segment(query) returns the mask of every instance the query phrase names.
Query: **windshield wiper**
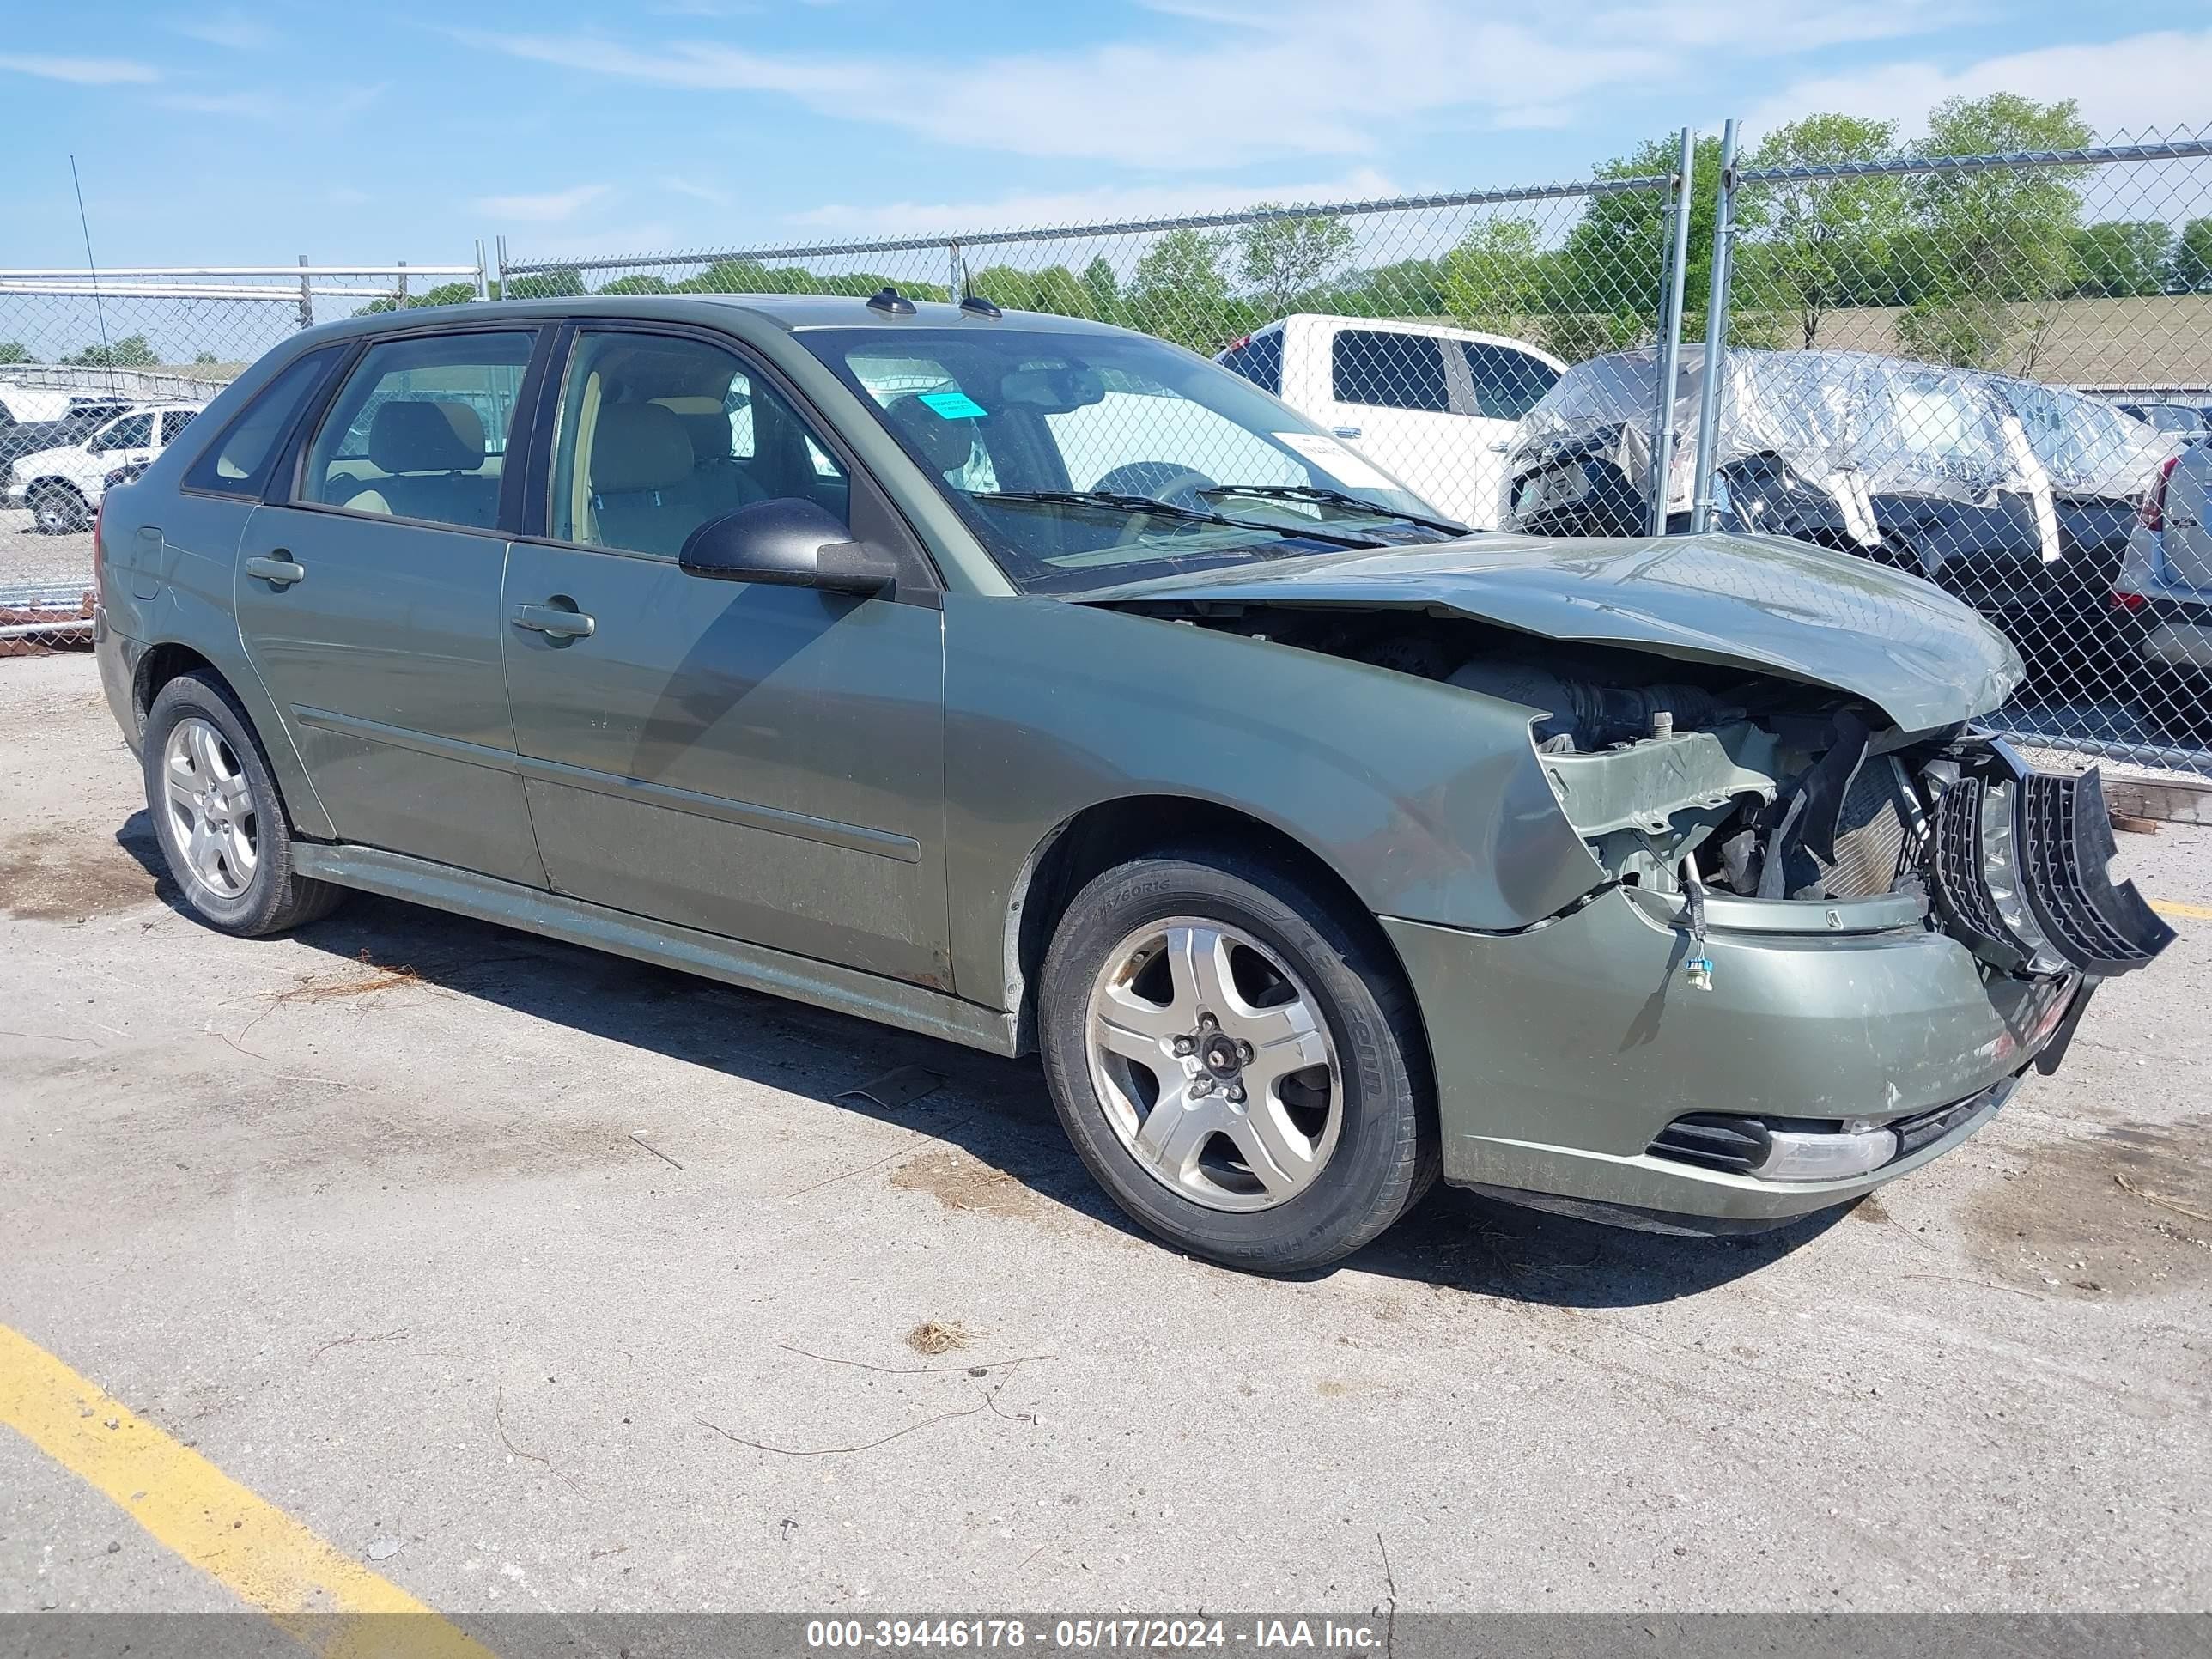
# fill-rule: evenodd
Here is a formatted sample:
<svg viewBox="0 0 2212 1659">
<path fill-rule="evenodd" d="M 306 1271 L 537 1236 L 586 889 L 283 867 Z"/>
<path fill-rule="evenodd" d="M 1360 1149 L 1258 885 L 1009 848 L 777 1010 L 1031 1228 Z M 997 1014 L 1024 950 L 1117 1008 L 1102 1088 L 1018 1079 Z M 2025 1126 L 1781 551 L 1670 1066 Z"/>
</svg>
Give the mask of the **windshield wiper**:
<svg viewBox="0 0 2212 1659">
<path fill-rule="evenodd" d="M 1314 541 L 1349 549 L 1370 549 L 1380 545 L 1371 538 L 1354 538 L 1320 530 L 1237 518 L 1212 511 L 1189 508 L 1132 493 L 1091 490 L 1038 490 L 1006 492 L 969 491 L 972 500 L 996 505 L 1066 506 L 1123 514 L 1152 515 L 1180 521 L 1201 523 Z"/>
<path fill-rule="evenodd" d="M 1252 485 L 1218 485 L 1196 492 L 1203 500 L 1217 496 L 1240 496 L 1258 499 L 1310 502 L 1352 509 L 1370 516 L 1392 519 L 1438 531 L 1456 537 L 1475 533 L 1469 526 L 1390 508 L 1340 490 L 1310 485 L 1259 484 Z"/>
</svg>

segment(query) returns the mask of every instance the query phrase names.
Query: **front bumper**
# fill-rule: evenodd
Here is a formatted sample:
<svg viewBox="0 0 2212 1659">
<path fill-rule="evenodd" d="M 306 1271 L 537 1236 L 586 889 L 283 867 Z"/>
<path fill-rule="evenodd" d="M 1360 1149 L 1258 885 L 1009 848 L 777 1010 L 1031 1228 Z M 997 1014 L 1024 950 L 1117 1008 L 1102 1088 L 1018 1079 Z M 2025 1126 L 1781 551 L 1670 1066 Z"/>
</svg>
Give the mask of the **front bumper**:
<svg viewBox="0 0 2212 1659">
<path fill-rule="evenodd" d="M 1688 1231 L 1768 1226 L 1850 1200 L 1942 1154 L 1977 1130 L 2002 1104 L 2004 1091 L 2059 1031 L 2082 985 L 2077 975 L 2015 978 L 1983 963 L 1959 941 L 1923 924 L 1863 933 L 1713 929 L 1705 939 L 1712 988 L 1695 990 L 1682 964 L 1692 954 L 1686 931 L 1613 889 L 1571 915 L 1517 934 L 1481 934 L 1386 917 L 1383 921 L 1426 1016 L 1442 1127 L 1445 1179 L 1554 1206 L 1600 1206 L 1679 1220 Z M 1822 1181 L 1772 1181 L 1658 1155 L 1652 1145 L 1678 1118 L 1719 1113 L 1825 1122 L 1903 1121 L 1964 1106 L 1937 1135 L 1866 1174 Z"/>
</svg>

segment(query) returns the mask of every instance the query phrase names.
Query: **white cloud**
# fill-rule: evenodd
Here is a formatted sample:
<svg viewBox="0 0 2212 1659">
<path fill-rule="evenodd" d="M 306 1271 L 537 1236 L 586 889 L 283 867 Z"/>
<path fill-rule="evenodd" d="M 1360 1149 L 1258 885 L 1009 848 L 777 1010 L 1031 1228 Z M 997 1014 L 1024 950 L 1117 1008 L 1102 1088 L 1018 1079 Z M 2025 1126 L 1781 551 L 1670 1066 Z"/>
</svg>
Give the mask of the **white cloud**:
<svg viewBox="0 0 2212 1659">
<path fill-rule="evenodd" d="M 659 182 L 662 188 L 673 193 L 719 206 L 727 206 L 732 198 L 726 191 L 680 175 L 664 176 Z"/>
<path fill-rule="evenodd" d="M 1647 83 L 1668 68 L 1669 57 L 1624 28 L 1607 45 L 1587 37 L 1558 42 L 1547 29 L 1474 17 L 1441 0 L 1378 0 L 1360 9 L 1304 0 L 1261 30 L 1236 15 L 1206 14 L 1200 40 L 1123 40 L 1078 50 L 925 60 L 850 55 L 771 53 L 697 40 L 634 45 L 592 34 L 514 35 L 461 31 L 459 38 L 484 49 L 589 72 L 696 90 L 781 94 L 826 115 L 878 120 L 949 144 L 1140 167 L 1212 169 L 1275 157 L 1371 154 L 1389 124 L 1438 109 L 1525 107 L 1534 88 L 1550 102 L 1571 100 L 1607 86 Z"/>
<path fill-rule="evenodd" d="M 275 37 L 272 30 L 234 7 L 211 15 L 174 21 L 168 26 L 177 33 L 229 51 L 255 51 L 268 46 Z"/>
<path fill-rule="evenodd" d="M 611 193 L 611 186 L 602 184 L 579 185 L 563 191 L 538 194 L 494 195 L 477 198 L 472 204 L 477 210 L 500 220 L 547 224 L 564 222 Z"/>
<path fill-rule="evenodd" d="M 0 69 L 52 80 L 85 85 L 141 84 L 160 81 L 160 72 L 150 65 L 123 59 L 0 53 Z"/>
<path fill-rule="evenodd" d="M 1949 71 L 1927 61 L 1895 63 L 1860 72 L 1799 80 L 1759 103 L 1747 116 L 1746 126 L 1760 131 L 1814 112 L 1836 111 L 1895 120 L 1907 137 L 1923 131 L 1928 110 L 1948 97 L 1975 98 L 2003 90 L 2044 101 L 2078 100 L 2083 119 L 2101 136 L 2195 133 L 2207 125 L 2206 86 L 2212 83 L 2212 31 L 2148 33 L 2100 44 L 2057 46 L 1996 56 Z"/>
</svg>

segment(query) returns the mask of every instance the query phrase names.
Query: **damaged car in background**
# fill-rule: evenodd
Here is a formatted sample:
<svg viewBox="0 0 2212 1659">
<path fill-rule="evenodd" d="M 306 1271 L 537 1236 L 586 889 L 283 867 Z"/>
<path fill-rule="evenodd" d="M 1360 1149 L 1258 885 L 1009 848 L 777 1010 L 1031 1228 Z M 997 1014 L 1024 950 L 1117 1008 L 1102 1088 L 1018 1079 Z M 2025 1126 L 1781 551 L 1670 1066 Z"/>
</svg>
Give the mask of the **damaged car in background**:
<svg viewBox="0 0 2212 1659">
<path fill-rule="evenodd" d="M 210 925 L 248 936 L 310 923 L 357 888 L 511 925 L 1007 1054 L 1037 1053 L 1061 1122 L 1085 1165 L 1137 1223 L 1192 1254 L 1260 1272 L 1308 1271 L 1358 1249 L 1441 1179 L 1523 1204 L 1680 1232 L 1761 1228 L 1851 1200 L 1959 1145 L 2037 1067 L 2055 1067 L 2095 985 L 2149 963 L 2172 938 L 2130 884 L 2115 883 L 2098 780 L 2036 774 L 1979 724 L 2021 678 L 2014 648 L 1969 609 L 1917 576 L 1796 540 L 1729 533 L 1660 540 L 1473 536 L 1325 430 L 1226 370 L 1164 343 L 1103 325 L 884 292 L 872 298 L 636 296 L 511 302 L 484 314 L 365 318 L 300 333 L 226 390 L 185 438 L 104 503 L 97 647 L 110 703 L 144 762 L 149 811 L 185 904 Z"/>
<path fill-rule="evenodd" d="M 1715 444 L 1715 528 L 1790 536 L 1917 572 L 1990 616 L 2036 659 L 2081 648 L 2103 624 L 2103 597 L 2119 567 L 2141 496 L 2179 441 L 2103 400 L 2031 381 L 1848 350 L 1776 351 L 1736 349 L 1726 354 Z M 1522 423 L 1510 462 L 1513 526 L 1541 535 L 1638 533 L 1647 523 L 1656 354 L 1645 349 L 1597 358 L 1572 368 Z M 1684 349 L 1674 393 L 1677 449 L 1667 485 L 1668 527 L 1687 528 L 1706 363 L 1702 348 Z"/>
</svg>

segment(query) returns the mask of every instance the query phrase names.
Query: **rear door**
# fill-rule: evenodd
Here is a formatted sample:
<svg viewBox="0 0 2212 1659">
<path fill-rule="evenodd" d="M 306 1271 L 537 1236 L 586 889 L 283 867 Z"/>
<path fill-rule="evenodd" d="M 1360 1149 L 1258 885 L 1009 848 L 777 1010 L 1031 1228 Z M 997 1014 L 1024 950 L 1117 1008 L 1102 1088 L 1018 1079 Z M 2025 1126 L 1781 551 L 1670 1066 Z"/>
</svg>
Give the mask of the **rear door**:
<svg viewBox="0 0 2212 1659">
<path fill-rule="evenodd" d="M 1454 409 L 1468 416 L 1471 437 L 1465 459 L 1474 508 L 1459 516 L 1474 528 L 1495 529 L 1505 520 L 1509 506 L 1508 458 L 1520 421 L 1558 381 L 1560 370 L 1533 352 L 1504 343 L 1455 339 L 1448 343 L 1448 357 L 1454 359 L 1460 372 L 1453 385 Z"/>
<path fill-rule="evenodd" d="M 509 549 L 504 608 L 507 668 L 515 736 L 538 841 L 553 890 L 616 908 L 862 970 L 949 989 L 943 836 L 942 615 L 933 580 L 902 523 L 845 451 L 763 362 L 719 335 L 606 325 L 580 327 L 540 425 L 553 430 L 546 485 L 532 488 L 528 535 Z M 854 538 L 902 550 L 915 580 L 866 599 L 801 587 L 705 579 L 684 573 L 675 556 L 698 524 L 750 502 L 788 497 L 806 500 L 848 526 Z"/>
<path fill-rule="evenodd" d="M 507 710 L 501 594 L 507 539 L 501 523 L 507 444 L 539 331 L 513 325 L 380 337 L 362 349 L 246 524 L 240 544 L 235 609 L 246 651 L 290 732 L 339 838 L 532 885 L 543 884 Z"/>
<path fill-rule="evenodd" d="M 1448 515 L 1473 525 L 1486 526 L 1496 523 L 1498 482 L 1476 463 L 1488 424 L 1474 420 L 1454 402 L 1455 344 L 1426 334 L 1341 325 L 1335 328 L 1327 355 L 1331 398 L 1321 419 L 1352 446 Z"/>
</svg>

